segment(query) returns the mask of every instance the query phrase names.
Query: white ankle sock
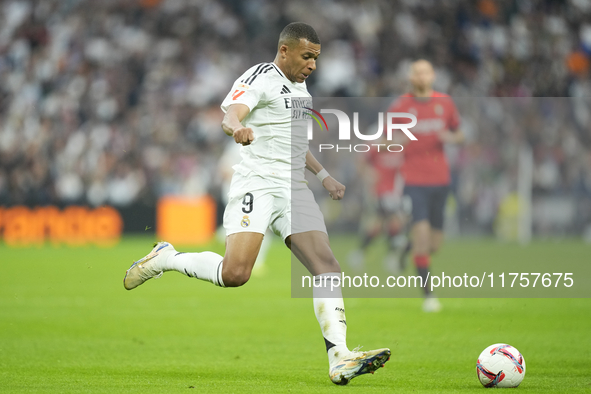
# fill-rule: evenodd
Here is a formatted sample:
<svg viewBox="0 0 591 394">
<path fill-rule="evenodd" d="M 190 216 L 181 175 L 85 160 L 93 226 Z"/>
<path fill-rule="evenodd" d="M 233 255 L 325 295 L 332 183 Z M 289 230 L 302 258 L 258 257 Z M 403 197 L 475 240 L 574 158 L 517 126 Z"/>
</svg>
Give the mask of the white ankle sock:
<svg viewBox="0 0 591 394">
<path fill-rule="evenodd" d="M 225 287 L 222 279 L 223 257 L 216 253 L 207 251 L 200 253 L 181 253 L 177 252 L 169 256 L 160 268 L 165 271 L 175 270 L 188 276 L 211 282 L 216 285 L 221 287 Z"/>
<path fill-rule="evenodd" d="M 340 273 L 325 273 L 314 277 L 313 295 L 314 309 L 318 321 L 326 344 L 329 361 L 331 366 L 345 354 L 349 352 L 346 343 L 346 321 L 344 305 L 340 286 L 335 286 L 331 290 L 331 277 L 336 276 L 340 278 Z"/>
</svg>

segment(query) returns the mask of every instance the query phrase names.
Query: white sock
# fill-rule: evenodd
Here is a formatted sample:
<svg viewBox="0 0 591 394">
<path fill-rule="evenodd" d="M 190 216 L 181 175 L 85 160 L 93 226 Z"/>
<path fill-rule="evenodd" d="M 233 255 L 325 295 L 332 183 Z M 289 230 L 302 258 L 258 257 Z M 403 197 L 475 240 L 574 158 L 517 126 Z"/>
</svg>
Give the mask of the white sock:
<svg viewBox="0 0 591 394">
<path fill-rule="evenodd" d="M 223 257 L 216 253 L 207 251 L 200 253 L 181 253 L 177 252 L 169 256 L 160 268 L 165 271 L 175 270 L 188 276 L 207 281 L 221 287 L 225 287 L 222 279 Z"/>
<path fill-rule="evenodd" d="M 340 273 L 327 273 L 314 276 L 313 298 L 315 314 L 319 323 L 326 345 L 329 361 L 331 366 L 345 354 L 349 352 L 346 343 L 346 321 L 344 305 L 340 285 L 331 287 L 331 277 L 336 276 L 340 278 Z M 335 286 L 338 283 L 334 282 Z"/>
</svg>

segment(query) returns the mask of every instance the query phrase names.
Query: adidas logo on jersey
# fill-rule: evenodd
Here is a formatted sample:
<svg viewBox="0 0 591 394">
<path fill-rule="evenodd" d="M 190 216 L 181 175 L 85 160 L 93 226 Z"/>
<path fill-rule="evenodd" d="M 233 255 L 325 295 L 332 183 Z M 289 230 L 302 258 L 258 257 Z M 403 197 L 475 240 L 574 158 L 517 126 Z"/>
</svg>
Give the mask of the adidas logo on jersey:
<svg viewBox="0 0 591 394">
<path fill-rule="evenodd" d="M 291 92 L 284 84 L 282 88 L 282 89 L 280 93 L 280 94 L 284 94 L 291 93 Z"/>
</svg>

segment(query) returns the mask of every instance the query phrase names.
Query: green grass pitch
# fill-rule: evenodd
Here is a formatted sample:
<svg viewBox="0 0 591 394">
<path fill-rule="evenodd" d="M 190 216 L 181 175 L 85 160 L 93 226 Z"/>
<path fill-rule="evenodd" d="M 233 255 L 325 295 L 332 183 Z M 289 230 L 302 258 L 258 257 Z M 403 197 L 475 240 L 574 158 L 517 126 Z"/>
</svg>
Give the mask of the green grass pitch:
<svg viewBox="0 0 591 394">
<path fill-rule="evenodd" d="M 346 299 L 349 347 L 364 345 L 365 349 L 389 346 L 393 354 L 391 361 L 374 375 L 364 375 L 343 388 L 330 383 L 324 344 L 313 312 L 311 299 L 290 299 L 290 255 L 278 241 L 271 249 L 265 271 L 242 288 L 224 289 L 175 273 L 169 273 L 132 291 L 125 291 L 122 285 L 123 274 L 133 260 L 145 255 L 151 248 L 151 238 L 127 238 L 114 248 L 8 248 L 0 243 L 0 392 L 29 393 L 112 393 L 217 392 L 296 393 L 437 392 L 485 392 L 475 376 L 475 360 L 487 345 L 499 342 L 509 343 L 522 351 L 527 363 L 527 374 L 518 392 L 591 392 L 591 299 L 442 299 L 443 311 L 438 314 L 423 314 L 420 299 Z M 445 245 L 434 264 L 442 264 L 465 251 L 508 257 L 511 248 L 501 248 L 495 241 L 453 241 Z M 555 255 L 561 256 L 561 250 L 590 256 L 591 246 L 576 242 L 555 243 Z M 542 243 L 533 243 L 528 250 L 535 254 Z M 213 244 L 211 248 L 223 253 L 223 245 Z"/>
</svg>

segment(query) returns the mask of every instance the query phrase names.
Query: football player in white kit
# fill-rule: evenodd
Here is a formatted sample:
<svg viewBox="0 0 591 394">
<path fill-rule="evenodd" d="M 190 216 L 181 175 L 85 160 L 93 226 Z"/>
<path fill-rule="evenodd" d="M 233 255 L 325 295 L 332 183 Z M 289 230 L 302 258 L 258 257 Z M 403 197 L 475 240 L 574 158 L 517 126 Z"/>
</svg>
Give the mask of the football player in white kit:
<svg viewBox="0 0 591 394">
<path fill-rule="evenodd" d="M 249 279 L 266 230 L 270 228 L 284 240 L 293 253 L 315 277 L 315 284 L 324 284 L 313 288 L 313 301 L 315 313 L 324 337 L 329 360 L 329 377 L 334 384 L 344 385 L 360 374 L 373 373 L 391 358 L 388 348 L 369 351 L 349 350 L 346 344 L 346 326 L 345 311 L 340 287 L 332 288 L 330 277 L 341 276 L 341 269 L 330 247 L 323 216 L 304 180 L 304 172 L 306 168 L 318 177 L 333 200 L 343 199 L 345 187 L 333 178 L 328 173 L 307 149 L 307 139 L 304 150 L 292 147 L 291 98 L 310 98 L 305 81 L 316 68 L 316 61 L 320 53 L 320 41 L 313 27 L 303 23 L 291 23 L 284 28 L 279 37 L 278 51 L 274 62 L 257 64 L 237 79 L 221 106 L 225 114 L 222 124 L 223 131 L 241 145 L 242 162 L 236 165 L 224 217 L 224 225 L 227 234 L 225 256 L 213 252 L 191 253 L 179 253 L 168 242 L 159 242 L 148 255 L 135 262 L 127 272 L 124 281 L 125 288 L 131 290 L 151 278 L 162 276 L 162 272 L 175 270 L 190 277 L 208 281 L 219 287 L 235 287 L 244 285 Z"/>
</svg>

